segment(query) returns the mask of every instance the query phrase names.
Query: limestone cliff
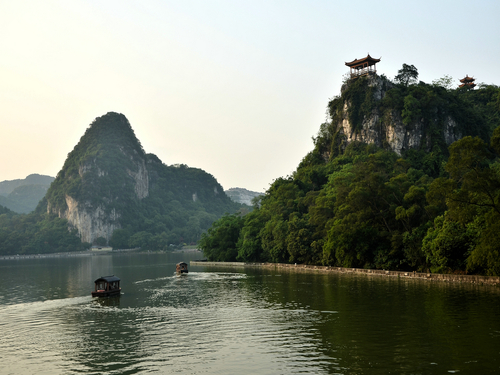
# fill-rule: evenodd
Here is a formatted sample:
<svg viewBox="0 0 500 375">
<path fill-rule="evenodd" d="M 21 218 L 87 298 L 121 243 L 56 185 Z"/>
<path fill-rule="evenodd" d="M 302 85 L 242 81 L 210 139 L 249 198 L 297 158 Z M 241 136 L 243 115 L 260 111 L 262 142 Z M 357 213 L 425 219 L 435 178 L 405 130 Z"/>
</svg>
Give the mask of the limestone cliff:
<svg viewBox="0 0 500 375">
<path fill-rule="evenodd" d="M 66 194 L 67 211 L 62 212 L 58 212 L 59 217 L 65 217 L 73 227 L 77 228 L 82 242 L 92 243 L 97 238 L 101 237 L 108 240 L 112 237 L 113 230 L 122 228 L 118 220 L 120 216 L 116 213 L 116 209 L 112 209 L 111 212 L 107 213 L 102 206 L 93 207 L 85 202 L 80 203 Z"/>
<path fill-rule="evenodd" d="M 383 148 L 390 149 L 400 155 L 411 149 L 428 152 L 437 146 L 442 149 L 466 135 L 484 135 L 484 129 L 475 128 L 475 124 L 480 123 L 464 110 L 465 106 L 459 92 L 451 92 L 441 87 L 421 83 L 407 87 L 396 85 L 383 76 L 373 75 L 348 81 L 343 86 L 340 95 L 329 102 L 329 121 L 323 125 L 315 141 L 317 149 L 326 161 L 351 143 L 356 141 L 376 145 Z"/>
</svg>

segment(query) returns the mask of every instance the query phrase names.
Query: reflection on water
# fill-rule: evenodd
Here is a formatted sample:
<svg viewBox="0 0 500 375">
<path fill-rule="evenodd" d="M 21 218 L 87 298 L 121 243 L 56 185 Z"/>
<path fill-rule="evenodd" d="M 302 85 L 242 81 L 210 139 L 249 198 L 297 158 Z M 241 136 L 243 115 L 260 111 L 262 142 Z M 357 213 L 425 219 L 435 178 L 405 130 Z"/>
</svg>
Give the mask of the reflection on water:
<svg viewBox="0 0 500 375">
<path fill-rule="evenodd" d="M 182 371 L 191 374 L 285 374 L 304 373 L 327 374 L 440 374 L 453 372 L 491 374 L 499 372 L 500 323 L 497 317 L 500 305 L 498 289 L 407 280 L 338 275 L 298 274 L 284 270 L 236 269 L 232 270 L 192 266 L 188 275 L 175 275 L 175 263 L 188 258 L 173 255 L 145 254 L 59 259 L 55 265 L 42 259 L 19 261 L 1 264 L 0 289 L 0 373 L 97 374 L 173 373 Z M 122 296 L 92 300 L 90 293 L 95 278 L 114 273 L 122 279 Z"/>
</svg>

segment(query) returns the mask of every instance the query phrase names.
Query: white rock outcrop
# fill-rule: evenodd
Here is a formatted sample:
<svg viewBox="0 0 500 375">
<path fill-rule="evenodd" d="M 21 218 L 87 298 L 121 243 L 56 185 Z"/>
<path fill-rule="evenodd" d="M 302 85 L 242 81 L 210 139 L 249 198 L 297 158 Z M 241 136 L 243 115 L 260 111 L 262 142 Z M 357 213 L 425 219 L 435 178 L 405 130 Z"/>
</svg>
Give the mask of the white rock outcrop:
<svg viewBox="0 0 500 375">
<path fill-rule="evenodd" d="M 406 126 L 403 122 L 401 113 L 397 111 L 392 111 L 389 115 L 385 114 L 383 118 L 381 113 L 376 109 L 372 110 L 371 115 L 364 117 L 360 128 L 356 128 L 349 120 L 348 112 L 351 102 L 344 102 L 340 119 L 336 125 L 336 129 L 342 134 L 347 144 L 356 141 L 375 144 L 380 147 L 388 148 L 400 155 L 405 150 L 424 147 L 427 145 L 427 138 L 424 120 L 421 118 L 415 120 Z M 447 145 L 449 145 L 463 137 L 457 129 L 457 122 L 448 115 L 443 122 L 442 127 L 442 136 Z M 381 77 L 375 75 L 369 77 L 369 86 L 374 87 L 373 97 L 375 101 L 379 101 L 383 99 L 387 88 L 384 88 L 384 84 Z"/>
<path fill-rule="evenodd" d="M 68 207 L 67 211 L 63 213 L 59 216 L 66 218 L 73 227 L 77 228 L 82 242 L 87 242 L 91 243 L 97 238 L 102 237 L 109 241 L 115 229 L 120 229 L 121 227 L 118 220 L 119 216 L 113 208 L 108 214 L 103 207 L 99 206 L 96 208 L 90 207 L 89 205 L 81 204 L 66 194 L 66 202 Z"/>
<path fill-rule="evenodd" d="M 263 193 L 256 192 L 247 190 L 248 189 L 240 188 L 231 188 L 227 190 L 225 190 L 226 195 L 230 197 L 229 198 L 235 202 L 252 206 L 252 199 L 256 197 L 257 196 L 263 195 Z"/>
<path fill-rule="evenodd" d="M 137 172 L 134 172 L 127 169 L 127 173 L 135 180 L 135 185 L 134 189 L 138 198 L 142 199 L 148 196 L 149 192 L 149 182 L 148 173 L 145 160 L 141 160 L 141 161 L 137 163 Z"/>
<path fill-rule="evenodd" d="M 67 219 L 71 227 L 76 228 L 82 241 L 91 243 L 97 238 L 102 237 L 109 241 L 115 229 L 121 229 L 120 219 L 121 215 L 113 208 L 107 208 L 103 203 L 96 206 L 87 201 L 78 201 L 73 197 L 65 194 L 66 210 L 56 209 L 52 208 L 50 202 L 48 202 L 47 211 L 55 214 L 62 218 Z M 149 178 L 145 160 L 143 159 L 135 158 L 136 167 L 134 171 L 127 169 L 127 174 L 132 178 L 134 186 L 135 193 L 138 199 L 143 199 L 149 195 Z M 94 161 L 79 166 L 78 172 L 81 179 L 85 173 L 95 173 L 98 179 L 108 175 L 108 171 L 100 169 Z M 110 202 L 117 197 L 106 197 L 104 201 Z"/>
</svg>

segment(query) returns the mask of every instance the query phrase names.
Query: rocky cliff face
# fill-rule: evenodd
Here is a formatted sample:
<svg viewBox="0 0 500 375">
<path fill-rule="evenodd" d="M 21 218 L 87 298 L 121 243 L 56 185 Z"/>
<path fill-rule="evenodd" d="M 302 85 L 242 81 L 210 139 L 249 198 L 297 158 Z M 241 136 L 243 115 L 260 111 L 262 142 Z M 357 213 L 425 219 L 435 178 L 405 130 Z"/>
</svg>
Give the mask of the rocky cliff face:
<svg viewBox="0 0 500 375">
<path fill-rule="evenodd" d="M 78 200 L 67 194 L 65 195 L 66 209 L 55 209 L 49 202 L 47 211 L 57 214 L 59 217 L 67 219 L 70 225 L 78 230 L 82 242 L 93 243 L 95 239 L 100 237 L 110 240 L 114 230 L 122 227 L 120 221 L 121 214 L 114 208 L 109 208 L 109 203 L 121 197 L 117 196 L 106 199 L 103 203 L 96 205 L 89 199 Z M 142 199 L 148 196 L 149 179 L 145 161 L 141 159 L 138 163 L 136 172 L 127 169 L 126 171 L 131 178 L 130 182 L 134 189 L 136 199 Z M 79 169 L 79 173 L 83 178 L 85 173 L 93 173 L 93 169 L 83 166 Z M 95 167 L 95 173 L 99 178 L 107 176 L 108 172 Z"/>
<path fill-rule="evenodd" d="M 350 81 L 342 87 L 342 95 L 330 102 L 330 112 L 332 120 L 330 134 L 337 134 L 337 140 L 342 139 L 344 148 L 351 142 L 356 141 L 375 144 L 380 147 L 388 148 L 400 155 L 406 150 L 413 149 L 423 149 L 429 151 L 436 142 L 448 145 L 459 139 L 464 135 L 452 113 L 441 104 L 425 103 L 419 98 L 415 99 L 411 91 L 405 93 L 385 78 L 375 75 L 364 78 L 365 82 Z M 386 98 L 390 89 L 392 96 L 401 95 L 401 98 Z M 327 159 L 331 150 L 323 150 L 324 155 Z"/>
<path fill-rule="evenodd" d="M 102 206 L 93 207 L 86 202 L 79 202 L 66 194 L 67 210 L 58 213 L 59 217 L 66 218 L 73 227 L 77 228 L 82 242 L 92 243 L 95 239 L 100 237 L 105 238 L 108 242 L 111 237 L 114 230 L 122 228 L 119 222 L 120 215 L 116 213 L 116 209 L 112 209 L 111 212 L 107 212 Z"/>
<path fill-rule="evenodd" d="M 138 199 L 142 199 L 148 196 L 149 192 L 149 181 L 148 172 L 146 166 L 146 161 L 143 159 L 138 162 L 136 171 L 135 172 L 127 168 L 128 175 L 134 180 L 134 190 L 136 194 Z"/>
</svg>

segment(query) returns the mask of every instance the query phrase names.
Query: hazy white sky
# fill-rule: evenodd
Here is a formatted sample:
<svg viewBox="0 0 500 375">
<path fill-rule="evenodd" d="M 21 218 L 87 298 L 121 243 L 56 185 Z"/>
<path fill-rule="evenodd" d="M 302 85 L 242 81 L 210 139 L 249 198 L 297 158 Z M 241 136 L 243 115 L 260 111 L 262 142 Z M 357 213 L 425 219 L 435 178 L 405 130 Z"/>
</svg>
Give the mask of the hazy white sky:
<svg viewBox="0 0 500 375">
<path fill-rule="evenodd" d="M 181 163 L 210 172 L 225 188 L 242 187 L 256 191 L 265 191 L 274 179 L 291 174 L 301 160 L 313 147 L 312 140 L 324 120 L 328 99 L 339 94 L 343 74 L 349 70 L 344 63 L 367 55 L 383 59 L 377 66 L 378 72 L 393 78 L 404 63 L 416 65 L 422 80 L 428 83 L 447 74 L 458 80 L 468 74 L 480 82 L 500 85 L 500 0 L 347 1 L 175 0 L 142 1 L 110 0 L 53 1 L 0 0 L 0 181 L 23 178 L 32 173 L 55 175 L 92 120 L 110 111 L 123 113 L 129 120 L 145 151 L 156 154 L 166 165 Z"/>
</svg>

